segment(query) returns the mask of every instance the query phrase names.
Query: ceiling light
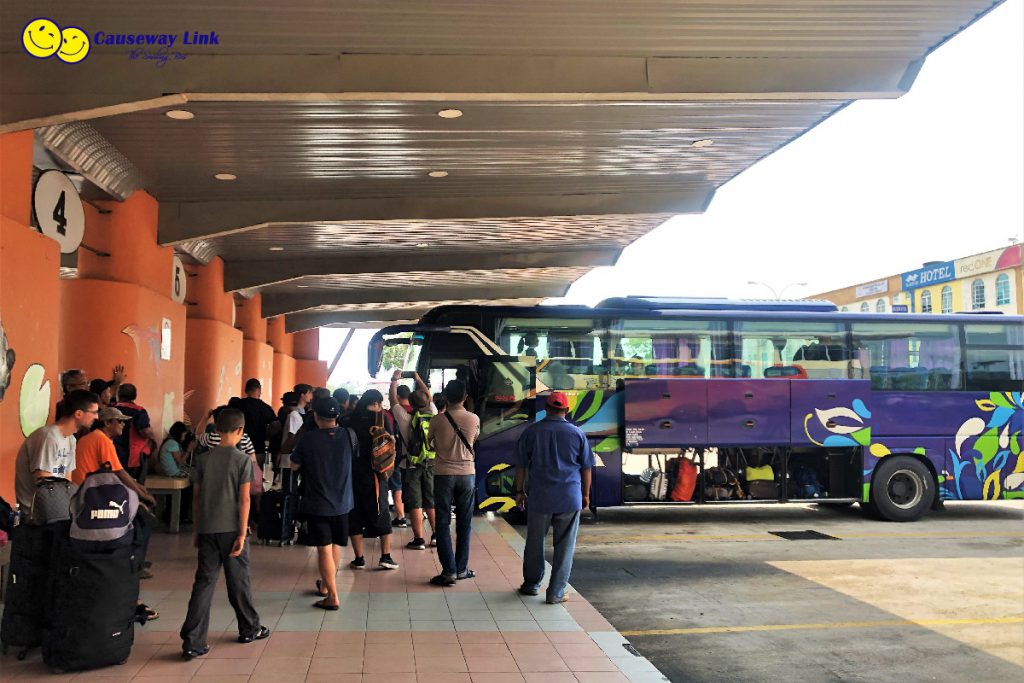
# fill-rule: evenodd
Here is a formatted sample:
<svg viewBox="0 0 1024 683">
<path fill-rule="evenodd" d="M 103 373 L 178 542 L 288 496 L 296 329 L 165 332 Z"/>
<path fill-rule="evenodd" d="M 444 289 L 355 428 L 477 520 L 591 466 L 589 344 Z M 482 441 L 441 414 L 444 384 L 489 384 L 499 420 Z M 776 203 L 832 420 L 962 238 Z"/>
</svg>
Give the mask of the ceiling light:
<svg viewBox="0 0 1024 683">
<path fill-rule="evenodd" d="M 448 172 L 443 170 L 437 170 L 431 171 L 428 175 L 433 178 L 443 178 L 448 176 Z"/>
<path fill-rule="evenodd" d="M 420 242 L 422 243 L 417 243 L 415 246 L 418 248 L 427 248 L 430 246 L 429 243 L 424 243 Z"/>
<path fill-rule="evenodd" d="M 299 288 L 309 288 L 310 286 L 311 285 L 301 284 L 297 284 L 299 285 L 295 285 Z"/>
<path fill-rule="evenodd" d="M 284 249 L 284 247 L 276 246 L 272 247 L 269 247 L 269 251 L 273 251 L 277 252 L 285 250 Z"/>
<path fill-rule="evenodd" d="M 453 108 L 444 109 L 437 112 L 437 115 L 442 118 L 449 119 L 453 119 L 461 117 L 463 114 L 462 110 Z"/>
<path fill-rule="evenodd" d="M 710 139 L 702 139 L 691 142 L 691 146 L 695 148 L 705 148 L 714 145 L 714 140 Z"/>
<path fill-rule="evenodd" d="M 218 173 L 214 176 L 216 180 L 225 181 L 232 181 L 237 179 L 237 175 L 230 173 Z"/>
<path fill-rule="evenodd" d="M 185 110 L 169 110 L 165 112 L 166 117 L 176 120 L 190 120 L 194 118 L 194 114 L 192 112 Z"/>
</svg>

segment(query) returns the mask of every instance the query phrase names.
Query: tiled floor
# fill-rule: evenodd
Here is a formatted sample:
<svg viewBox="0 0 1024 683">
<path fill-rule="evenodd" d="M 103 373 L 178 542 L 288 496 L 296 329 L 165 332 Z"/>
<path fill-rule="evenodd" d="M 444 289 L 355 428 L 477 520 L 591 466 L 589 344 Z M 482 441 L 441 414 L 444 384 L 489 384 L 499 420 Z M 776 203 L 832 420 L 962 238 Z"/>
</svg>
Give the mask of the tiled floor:
<svg viewBox="0 0 1024 683">
<path fill-rule="evenodd" d="M 627 651 L 623 637 L 583 598 L 573 592 L 567 605 L 547 605 L 542 598 L 520 597 L 514 590 L 521 582 L 522 538 L 500 518 L 476 517 L 470 563 L 478 577 L 443 590 L 427 583 L 439 570 L 436 552 L 404 550 L 412 535 L 408 530 L 396 530 L 393 554 L 402 567 L 394 572 L 375 569 L 380 546 L 368 542 L 368 570 L 350 571 L 351 549 L 345 549 L 339 578 L 342 606 L 336 613 L 311 608 L 317 575 L 315 551 L 301 547 L 252 547 L 252 571 L 256 600 L 263 622 L 274 631 L 268 640 L 238 645 L 233 614 L 221 584 L 211 616 L 210 654 L 191 661 L 182 660 L 177 633 L 185 614 L 196 559 L 188 535 L 156 535 L 151 550 L 155 578 L 143 582 L 143 600 L 161 613 L 161 618 L 136 631 L 136 644 L 126 665 L 72 675 L 53 675 L 43 664 L 37 651 L 22 663 L 10 655 L 0 658 L 0 679 L 147 681 L 293 681 L 415 683 L 471 683 L 661 681 L 666 680 L 648 661 Z"/>
</svg>

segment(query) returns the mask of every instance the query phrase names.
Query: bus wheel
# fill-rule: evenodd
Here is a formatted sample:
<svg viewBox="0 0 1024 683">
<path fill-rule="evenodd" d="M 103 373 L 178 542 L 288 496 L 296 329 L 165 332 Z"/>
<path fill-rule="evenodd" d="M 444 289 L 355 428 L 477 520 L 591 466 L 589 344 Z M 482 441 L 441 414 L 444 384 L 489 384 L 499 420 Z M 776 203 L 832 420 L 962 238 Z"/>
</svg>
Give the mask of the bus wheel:
<svg viewBox="0 0 1024 683">
<path fill-rule="evenodd" d="M 935 485 L 934 478 L 926 465 L 912 457 L 895 455 L 885 457 L 876 469 L 872 480 L 871 493 L 871 500 L 881 516 L 890 521 L 905 522 L 918 520 L 931 506 L 935 495 Z"/>
</svg>

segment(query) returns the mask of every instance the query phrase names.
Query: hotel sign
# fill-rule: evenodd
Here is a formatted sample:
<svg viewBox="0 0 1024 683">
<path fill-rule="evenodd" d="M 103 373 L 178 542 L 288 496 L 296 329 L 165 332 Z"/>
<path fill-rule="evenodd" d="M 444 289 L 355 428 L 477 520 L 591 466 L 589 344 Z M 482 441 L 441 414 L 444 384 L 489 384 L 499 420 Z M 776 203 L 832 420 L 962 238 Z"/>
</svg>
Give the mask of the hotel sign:
<svg viewBox="0 0 1024 683">
<path fill-rule="evenodd" d="M 902 288 L 905 290 L 910 290 L 953 280 L 956 278 L 953 260 L 902 274 Z"/>
</svg>

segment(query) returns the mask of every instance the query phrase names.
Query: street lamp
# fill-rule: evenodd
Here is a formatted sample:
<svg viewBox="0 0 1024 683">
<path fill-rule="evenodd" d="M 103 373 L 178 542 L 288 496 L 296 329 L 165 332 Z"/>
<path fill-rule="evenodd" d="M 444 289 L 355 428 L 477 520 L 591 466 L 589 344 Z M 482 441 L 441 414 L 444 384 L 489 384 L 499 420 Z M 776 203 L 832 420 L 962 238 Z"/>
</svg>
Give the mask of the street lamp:
<svg viewBox="0 0 1024 683">
<path fill-rule="evenodd" d="M 767 283 L 758 281 L 748 281 L 748 285 L 760 285 L 764 286 L 770 290 L 774 296 L 776 300 L 781 300 L 785 291 L 791 287 L 797 286 L 802 287 L 807 286 L 808 283 L 804 282 L 796 282 L 785 285 L 782 289 L 777 291 L 776 289 Z"/>
</svg>

